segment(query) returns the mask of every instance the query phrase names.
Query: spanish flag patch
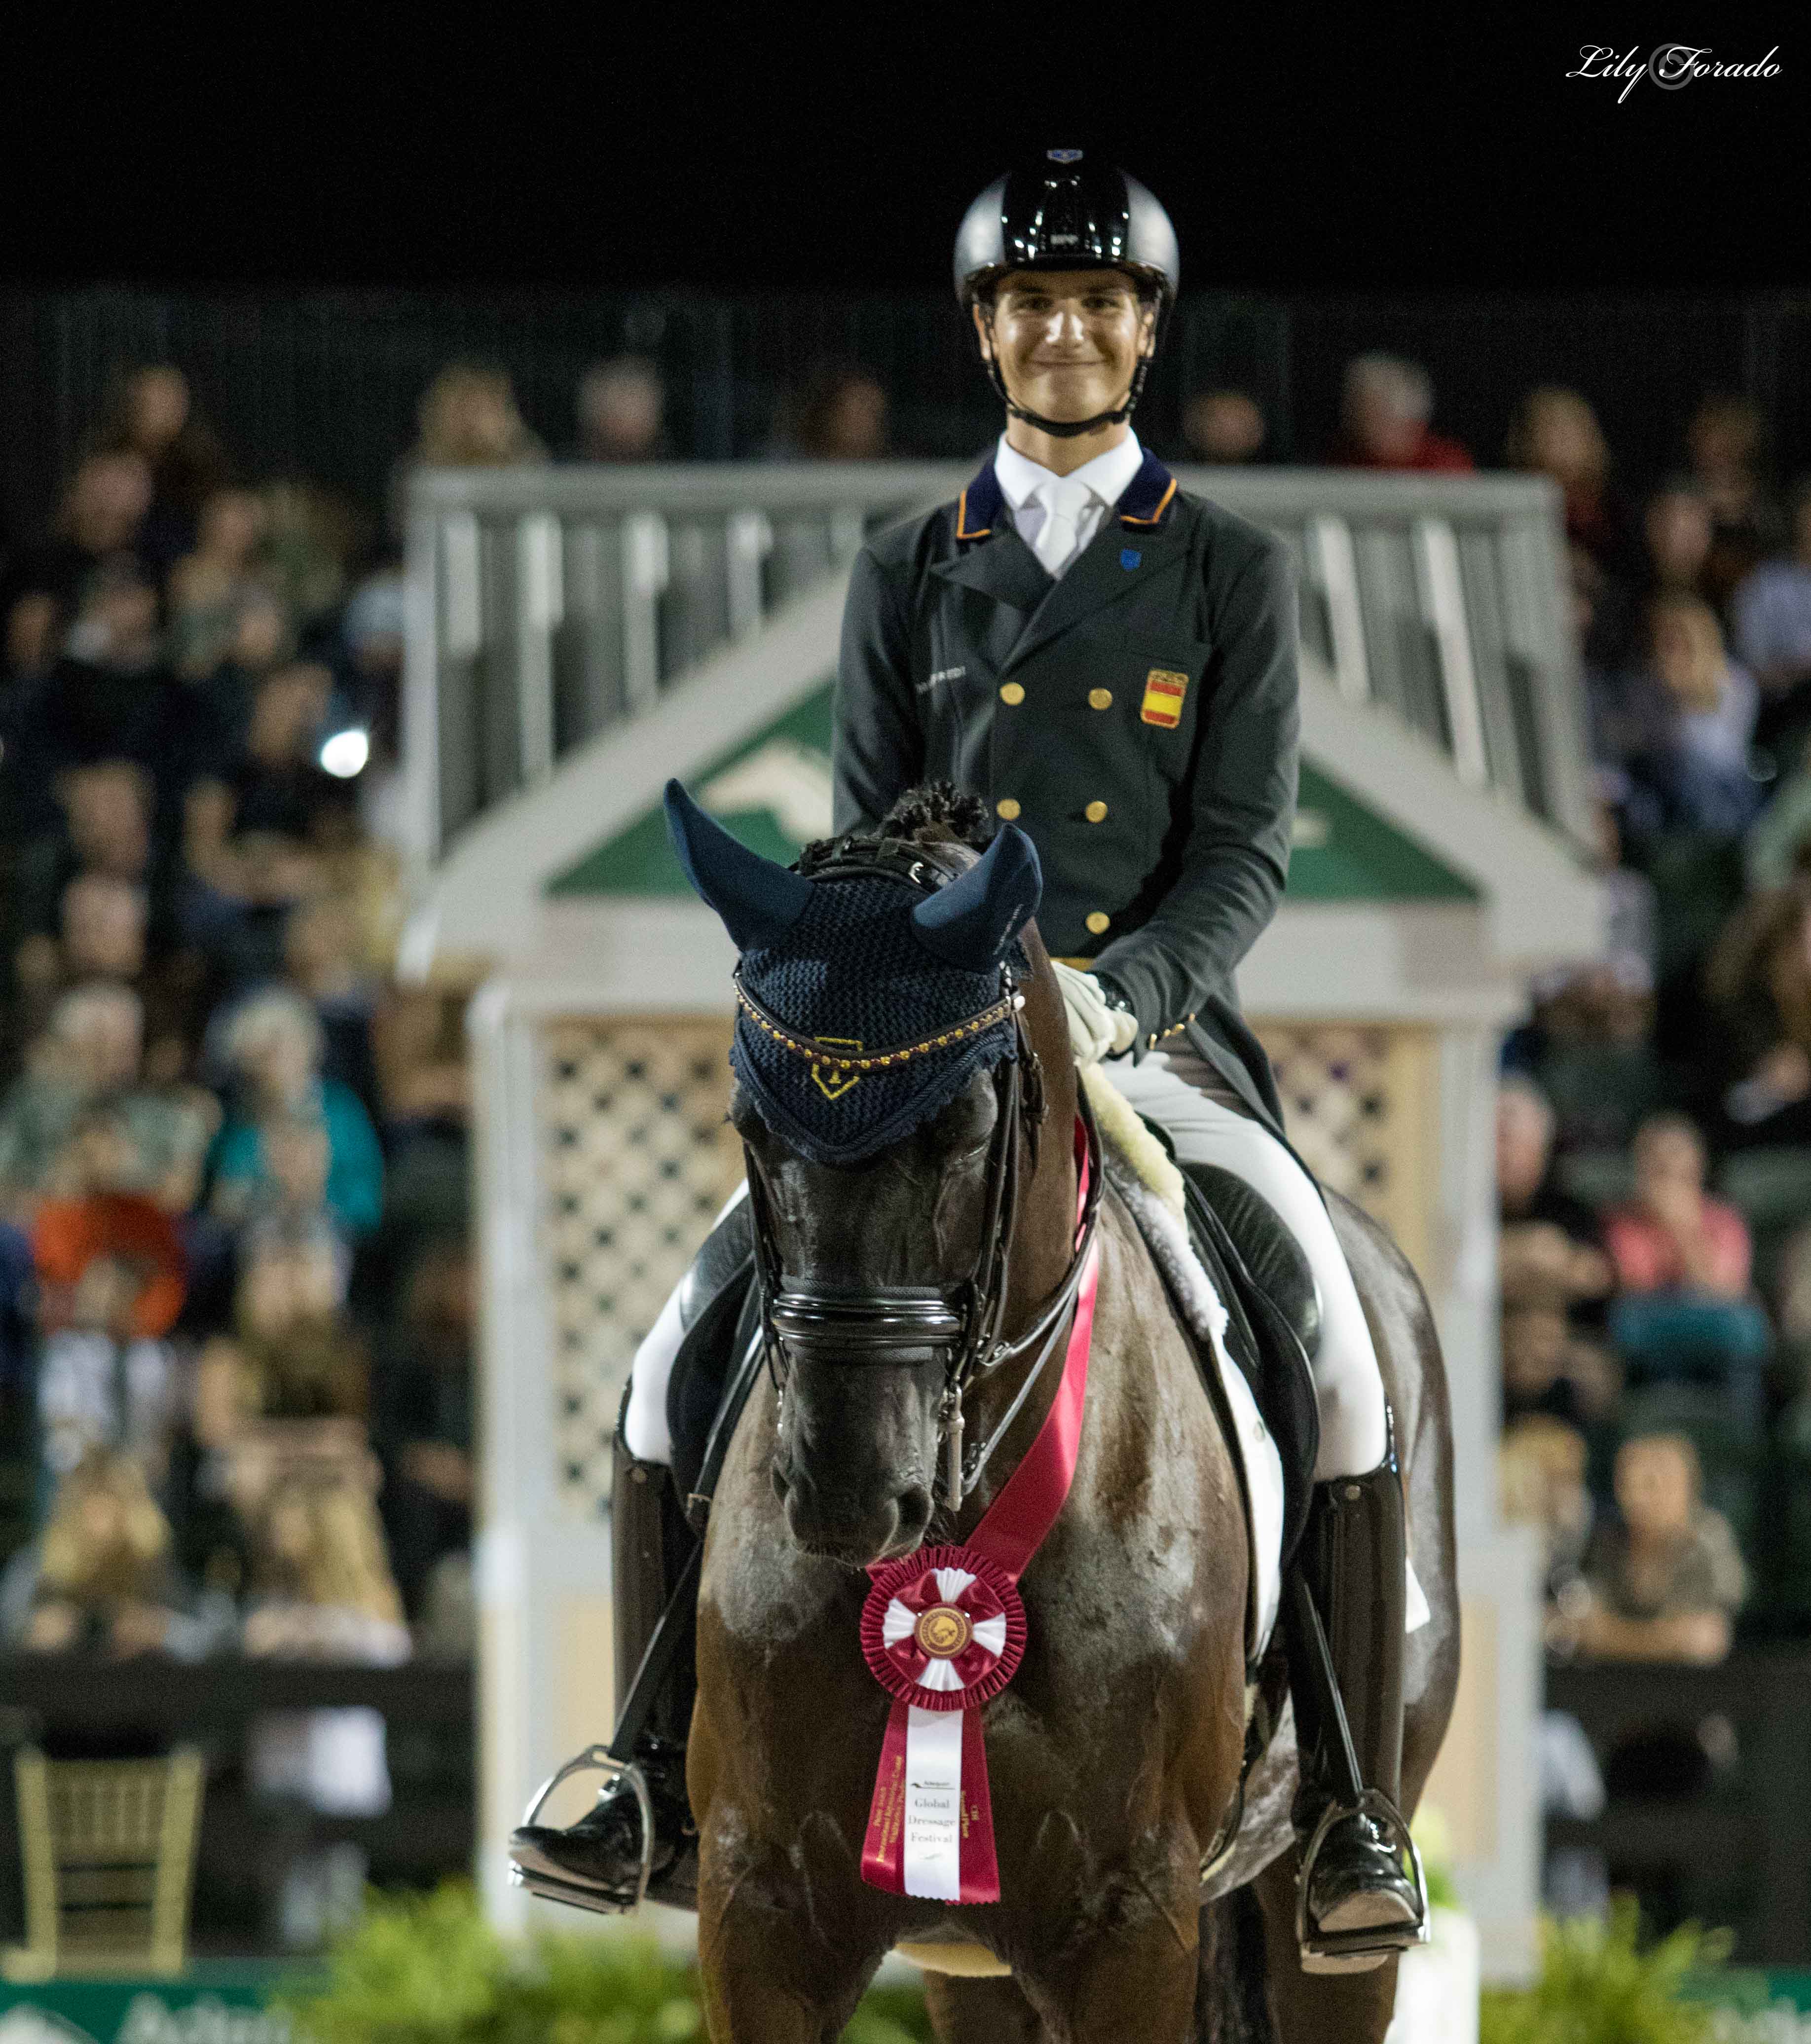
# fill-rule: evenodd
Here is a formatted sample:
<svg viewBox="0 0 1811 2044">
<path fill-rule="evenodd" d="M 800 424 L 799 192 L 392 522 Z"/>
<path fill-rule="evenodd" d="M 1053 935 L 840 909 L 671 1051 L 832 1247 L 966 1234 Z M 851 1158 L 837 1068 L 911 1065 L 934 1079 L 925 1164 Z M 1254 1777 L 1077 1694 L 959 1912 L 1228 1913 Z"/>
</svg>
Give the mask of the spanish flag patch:
<svg viewBox="0 0 1811 2044">
<path fill-rule="evenodd" d="M 1189 679 L 1186 672 L 1153 668 L 1148 671 L 1140 713 L 1142 721 L 1165 728 L 1174 728 L 1178 724 Z"/>
</svg>

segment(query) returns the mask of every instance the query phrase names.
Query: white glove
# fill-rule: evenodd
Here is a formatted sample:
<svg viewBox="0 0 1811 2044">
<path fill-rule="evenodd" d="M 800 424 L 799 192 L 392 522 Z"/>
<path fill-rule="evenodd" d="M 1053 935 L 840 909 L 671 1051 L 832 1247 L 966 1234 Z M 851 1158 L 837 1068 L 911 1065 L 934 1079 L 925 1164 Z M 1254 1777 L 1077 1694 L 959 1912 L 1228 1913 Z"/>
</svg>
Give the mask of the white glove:
<svg viewBox="0 0 1811 2044">
<path fill-rule="evenodd" d="M 1099 983 L 1090 973 L 1053 961 L 1064 1002 L 1072 1051 L 1078 1066 L 1087 1066 L 1129 1048 L 1136 1037 L 1136 1019 L 1132 1014 L 1110 1006 Z"/>
</svg>

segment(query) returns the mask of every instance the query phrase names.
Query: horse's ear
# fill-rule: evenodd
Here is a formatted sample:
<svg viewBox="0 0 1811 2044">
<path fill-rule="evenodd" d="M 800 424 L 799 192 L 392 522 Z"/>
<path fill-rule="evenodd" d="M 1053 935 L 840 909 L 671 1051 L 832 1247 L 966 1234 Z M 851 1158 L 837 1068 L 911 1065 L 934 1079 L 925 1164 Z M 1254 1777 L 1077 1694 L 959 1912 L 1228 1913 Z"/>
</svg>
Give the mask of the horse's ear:
<svg viewBox="0 0 1811 2044">
<path fill-rule="evenodd" d="M 718 913 L 739 951 L 771 944 L 782 937 L 801 915 L 814 893 L 811 882 L 751 851 L 706 813 L 675 778 L 665 786 L 664 809 L 675 849 L 690 884 L 701 897 Z"/>
<path fill-rule="evenodd" d="M 1002 830 L 976 865 L 920 904 L 913 912 L 914 931 L 919 943 L 943 962 L 968 970 L 983 971 L 998 967 L 1038 905 L 1041 893 L 1041 870 L 1034 844 L 1023 832 L 1009 824 Z"/>
</svg>

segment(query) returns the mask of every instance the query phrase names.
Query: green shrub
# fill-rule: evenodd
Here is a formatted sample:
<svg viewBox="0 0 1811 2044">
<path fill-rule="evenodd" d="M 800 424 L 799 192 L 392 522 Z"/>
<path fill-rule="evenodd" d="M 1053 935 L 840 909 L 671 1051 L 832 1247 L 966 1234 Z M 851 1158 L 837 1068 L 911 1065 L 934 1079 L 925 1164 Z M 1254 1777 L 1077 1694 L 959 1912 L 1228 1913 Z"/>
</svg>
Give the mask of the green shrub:
<svg viewBox="0 0 1811 2044">
<path fill-rule="evenodd" d="M 695 1969 L 665 1953 L 652 1938 L 588 1936 L 545 1931 L 525 1946 L 507 1944 L 486 1924 L 470 1886 L 454 1881 L 426 1896 L 372 1896 L 358 1925 L 334 1945 L 322 1976 L 291 1984 L 278 1998 L 293 2015 L 296 2044 L 680 2044 L 706 2035 Z M 844 2044 L 919 2044 L 929 2038 L 921 1996 L 909 1987 L 872 1992 L 844 2034 Z"/>
<path fill-rule="evenodd" d="M 1639 1911 L 1632 1897 L 1617 1897 L 1607 1923 L 1585 1918 L 1543 1923 L 1541 1975 L 1528 1991 L 1487 1990 L 1482 1997 L 1479 2044 L 1709 2044 L 1717 2034 L 1711 2010 L 1681 1998 L 1687 1977 L 1721 1966 L 1730 1948 L 1727 1933 L 1705 1933 L 1688 1924 L 1644 1951 L 1639 1940 Z"/>
</svg>

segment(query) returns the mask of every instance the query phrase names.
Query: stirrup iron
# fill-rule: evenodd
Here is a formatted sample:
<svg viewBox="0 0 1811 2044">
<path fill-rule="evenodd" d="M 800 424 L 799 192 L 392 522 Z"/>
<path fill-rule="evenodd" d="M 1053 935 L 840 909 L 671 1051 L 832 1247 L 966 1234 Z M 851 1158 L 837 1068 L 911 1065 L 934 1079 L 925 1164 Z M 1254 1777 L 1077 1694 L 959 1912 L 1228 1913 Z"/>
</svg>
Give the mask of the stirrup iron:
<svg viewBox="0 0 1811 2044">
<path fill-rule="evenodd" d="M 1362 1790 L 1354 1807 L 1329 1800 L 1302 1853 L 1298 1873 L 1295 1927 L 1298 1950 L 1302 1971 L 1313 1975 L 1370 1970 L 1394 1954 L 1429 1942 L 1429 1900 L 1423 1862 L 1409 1826 L 1397 1804 L 1380 1789 L 1368 1788 Z M 1336 1824 L 1355 1815 L 1367 1817 L 1397 1841 L 1399 1850 L 1406 1850 L 1418 1908 L 1418 1919 L 1415 1926 L 1373 1925 L 1348 1931 L 1323 1932 L 1309 1921 L 1309 1896 L 1319 1855 L 1326 1837 Z"/>
<path fill-rule="evenodd" d="M 643 1770 L 637 1762 L 622 1760 L 602 1745 L 592 1745 L 565 1763 L 545 1781 L 530 1800 L 522 1821 L 522 1828 L 536 1826 L 548 1796 L 565 1781 L 582 1772 L 597 1771 L 628 1782 L 636 1797 L 641 1828 L 641 1854 L 637 1880 L 633 1896 L 625 1899 L 621 1892 L 597 1888 L 525 1868 L 511 1857 L 509 1882 L 542 1899 L 575 1906 L 606 1915 L 631 1913 L 644 1903 L 652 1877 L 656 1835 L 652 1800 Z"/>
</svg>

